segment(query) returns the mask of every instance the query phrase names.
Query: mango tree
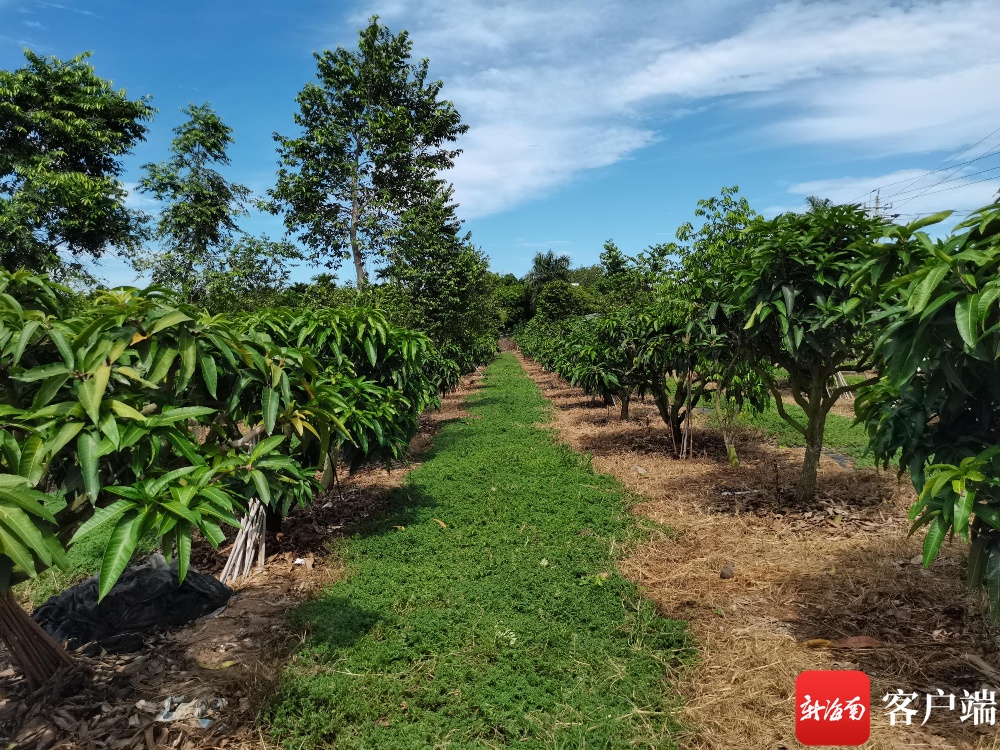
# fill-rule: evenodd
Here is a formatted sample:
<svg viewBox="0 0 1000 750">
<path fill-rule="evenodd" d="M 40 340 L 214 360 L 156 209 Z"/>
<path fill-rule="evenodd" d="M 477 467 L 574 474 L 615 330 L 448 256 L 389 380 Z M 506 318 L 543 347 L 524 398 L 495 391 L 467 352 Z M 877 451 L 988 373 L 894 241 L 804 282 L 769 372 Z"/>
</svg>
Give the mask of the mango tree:
<svg viewBox="0 0 1000 750">
<path fill-rule="evenodd" d="M 967 582 L 977 589 L 985 584 L 992 621 L 1000 623 L 1000 365 L 1000 206 L 993 204 L 972 214 L 943 239 L 932 239 L 922 228 L 947 218 L 949 211 L 886 232 L 887 243 L 875 246 L 857 279 L 860 285 L 877 285 L 882 291 L 881 310 L 874 318 L 880 330 L 876 343 L 885 378 L 859 395 L 856 411 L 868 427 L 873 454 L 885 464 L 896 463 L 901 473 L 908 469 L 919 498 L 910 511 L 911 533 L 926 527 L 923 549 L 923 566 L 931 565 L 947 535 L 956 534 L 971 543 Z"/>
<path fill-rule="evenodd" d="M 29 621 L 10 596 L 10 585 L 63 560 L 63 548 L 103 528 L 111 530 L 100 568 L 99 592 L 102 597 L 111 589 L 143 538 L 158 537 L 165 556 L 177 555 L 179 579 L 183 580 L 190 558 L 192 532 L 198 531 L 215 547 L 225 539 L 220 524 L 238 526 L 245 502 L 285 513 L 294 504 L 307 503 L 318 486 L 313 476 L 346 446 L 353 465 L 370 457 L 398 458 L 416 427 L 419 411 L 435 397 L 420 367 L 427 337 L 388 326 L 379 314 L 367 311 L 330 312 L 322 322 L 304 316 L 270 328 L 294 337 L 297 346 L 281 346 L 265 333 L 246 329 L 176 301 L 167 290 L 117 290 L 99 294 L 91 308 L 76 316 L 66 316 L 59 287 L 25 272 L 0 274 L 0 475 L 0 632 L 27 678 L 36 685 L 65 662 L 65 655 Z"/>
<path fill-rule="evenodd" d="M 872 367 L 875 338 L 872 317 L 875 307 L 870 286 L 851 284 L 851 278 L 883 222 L 857 206 L 821 206 L 804 213 L 785 213 L 769 221 L 758 220 L 748 229 L 752 236 L 744 263 L 734 270 L 735 303 L 725 311 L 729 325 L 736 324 L 739 346 L 774 398 L 778 414 L 805 438 L 806 451 L 794 498 L 802 503 L 814 498 L 826 417 L 839 397 L 877 379 L 830 388 L 831 377 L 844 371 L 862 372 Z M 805 414 L 800 419 L 785 409 L 775 367 L 787 370 L 790 395 Z"/>
</svg>

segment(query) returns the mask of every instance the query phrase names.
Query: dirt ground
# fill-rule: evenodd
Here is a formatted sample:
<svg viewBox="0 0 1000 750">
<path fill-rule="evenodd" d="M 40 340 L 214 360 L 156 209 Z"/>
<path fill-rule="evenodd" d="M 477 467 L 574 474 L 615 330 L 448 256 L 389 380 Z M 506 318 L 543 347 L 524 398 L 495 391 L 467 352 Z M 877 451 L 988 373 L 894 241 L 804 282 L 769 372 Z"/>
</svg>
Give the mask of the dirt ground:
<svg viewBox="0 0 1000 750">
<path fill-rule="evenodd" d="M 555 406 L 551 426 L 570 447 L 592 454 L 594 469 L 617 476 L 638 497 L 633 512 L 653 522 L 649 541 L 638 544 L 621 564 L 622 572 L 640 584 L 664 615 L 690 622 L 701 655 L 696 667 L 676 677 L 684 702 L 682 747 L 691 750 L 778 750 L 801 747 L 794 737 L 795 681 L 800 671 L 814 669 L 861 669 L 872 682 L 872 737 L 866 748 L 997 748 L 996 726 L 975 727 L 959 720 L 960 712 L 933 711 L 925 727 L 922 698 L 913 725 L 890 727 L 882 696 L 895 691 L 956 694 L 1000 687 L 999 635 L 986 624 L 979 601 L 963 587 L 964 563 L 962 543 L 947 544 L 929 571 L 920 566 L 920 538 L 907 538 L 906 510 L 915 498 L 911 484 L 891 473 L 845 468 L 823 457 L 818 498 L 808 507 L 796 507 L 791 498 L 803 450 L 782 449 L 759 433 L 745 430 L 736 437 L 741 467 L 730 467 L 719 432 L 696 422 L 693 460 L 676 460 L 669 434 L 652 405 L 636 403 L 627 422 L 533 362 L 522 359 L 523 366 Z"/>
<path fill-rule="evenodd" d="M 0 646 L 0 745 L 35 750 L 134 750 L 214 748 L 240 749 L 270 747 L 256 726 L 260 711 L 280 680 L 282 667 L 307 633 L 290 625 L 288 613 L 320 589 L 342 578 L 346 572 L 330 545 L 386 510 L 392 492 L 425 456 L 433 434 L 445 422 L 464 416 L 463 401 L 479 385 L 480 375 L 472 375 L 443 400 L 442 409 L 424 414 L 419 432 L 410 445 L 409 460 L 391 468 L 367 467 L 350 476 L 344 470 L 339 487 L 317 499 L 311 509 L 294 511 L 284 522 L 281 533 L 268 540 L 266 565 L 235 586 L 236 593 L 222 613 L 201 618 L 190 625 L 148 638 L 144 649 L 136 653 L 95 657 L 76 654 L 79 672 L 66 675 L 34 694 L 10 666 L 6 654 Z M 192 567 L 205 573 L 220 574 L 229 548 L 214 551 L 202 540 L 193 550 Z M 205 727 L 194 717 L 166 722 L 156 720 L 171 696 L 179 703 L 202 708 Z"/>
</svg>

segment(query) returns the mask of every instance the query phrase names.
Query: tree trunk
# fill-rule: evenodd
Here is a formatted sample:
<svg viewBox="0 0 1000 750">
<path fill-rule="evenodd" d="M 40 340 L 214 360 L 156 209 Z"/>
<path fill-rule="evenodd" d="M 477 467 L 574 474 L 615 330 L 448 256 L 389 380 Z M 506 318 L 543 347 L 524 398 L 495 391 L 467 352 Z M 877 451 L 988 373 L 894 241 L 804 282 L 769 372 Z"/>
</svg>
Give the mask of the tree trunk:
<svg viewBox="0 0 1000 750">
<path fill-rule="evenodd" d="M 713 393 L 713 398 L 716 414 L 722 434 L 730 463 L 733 468 L 739 468 L 739 461 L 735 447 L 731 439 L 730 428 L 722 407 L 720 391 L 716 390 Z"/>
<path fill-rule="evenodd" d="M 621 405 L 621 410 L 620 419 L 624 421 L 629 419 L 629 409 L 631 396 L 630 392 L 624 390 L 620 393 Z"/>
<path fill-rule="evenodd" d="M 799 503 L 810 503 L 814 499 L 816 490 L 818 469 L 822 448 L 825 423 L 828 410 L 820 397 L 809 402 L 808 422 L 805 436 L 806 446 L 806 452 L 799 479 L 795 491 L 795 500 Z"/>
<path fill-rule="evenodd" d="M 359 178 L 360 162 L 363 151 L 359 140 L 355 149 L 355 166 L 352 185 L 351 206 L 350 241 L 353 260 L 356 272 L 358 290 L 363 292 L 367 285 L 367 281 L 362 252 L 358 238 L 357 228 L 360 218 Z"/>
<path fill-rule="evenodd" d="M 678 450 L 682 437 L 680 424 L 675 418 L 675 410 L 672 406 L 665 382 L 652 389 L 653 399 L 662 420 L 669 429 L 673 443 L 675 452 Z"/>
<path fill-rule="evenodd" d="M 9 588 L 4 588 L 0 593 L 0 635 L 15 665 L 24 676 L 32 690 L 39 688 L 62 668 L 72 667 L 75 663 L 70 655 L 54 641 L 15 601 Z"/>
</svg>

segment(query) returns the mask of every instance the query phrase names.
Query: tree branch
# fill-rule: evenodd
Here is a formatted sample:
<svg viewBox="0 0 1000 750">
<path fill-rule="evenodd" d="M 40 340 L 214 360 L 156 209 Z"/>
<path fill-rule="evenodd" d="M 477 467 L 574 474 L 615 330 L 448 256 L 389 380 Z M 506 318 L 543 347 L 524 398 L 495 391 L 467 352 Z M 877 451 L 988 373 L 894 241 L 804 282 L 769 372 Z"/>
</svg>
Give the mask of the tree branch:
<svg viewBox="0 0 1000 750">
<path fill-rule="evenodd" d="M 858 389 L 865 386 L 874 384 L 880 381 L 880 377 L 876 376 L 876 377 L 869 378 L 859 383 L 842 386 L 833 390 L 830 395 L 833 402 L 835 402 L 841 395 Z"/>
<path fill-rule="evenodd" d="M 232 448 L 239 448 L 243 447 L 265 433 L 266 429 L 265 425 L 262 422 L 261 424 L 252 429 L 240 438 L 238 439 L 229 441 L 226 445 Z"/>
<path fill-rule="evenodd" d="M 795 420 L 785 411 L 781 396 L 780 390 L 768 375 L 756 364 L 752 363 L 751 367 L 764 381 L 766 385 L 771 392 L 774 399 L 777 412 L 782 418 L 805 437 L 808 428 L 801 425 Z"/>
</svg>

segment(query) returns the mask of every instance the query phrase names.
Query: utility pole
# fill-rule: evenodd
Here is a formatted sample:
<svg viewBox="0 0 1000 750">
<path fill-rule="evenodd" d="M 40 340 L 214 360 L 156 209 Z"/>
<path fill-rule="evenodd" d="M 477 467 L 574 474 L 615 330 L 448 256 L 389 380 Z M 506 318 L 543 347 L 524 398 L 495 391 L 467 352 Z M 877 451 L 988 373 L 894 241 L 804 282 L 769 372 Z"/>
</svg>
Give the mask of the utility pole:
<svg viewBox="0 0 1000 750">
<path fill-rule="evenodd" d="M 880 190 L 876 190 L 873 204 L 871 201 L 871 194 L 869 194 L 869 201 L 866 202 L 865 209 L 871 216 L 885 220 L 890 221 L 896 218 L 897 214 L 890 214 L 892 207 L 892 203 L 881 203 L 880 196 Z"/>
</svg>

